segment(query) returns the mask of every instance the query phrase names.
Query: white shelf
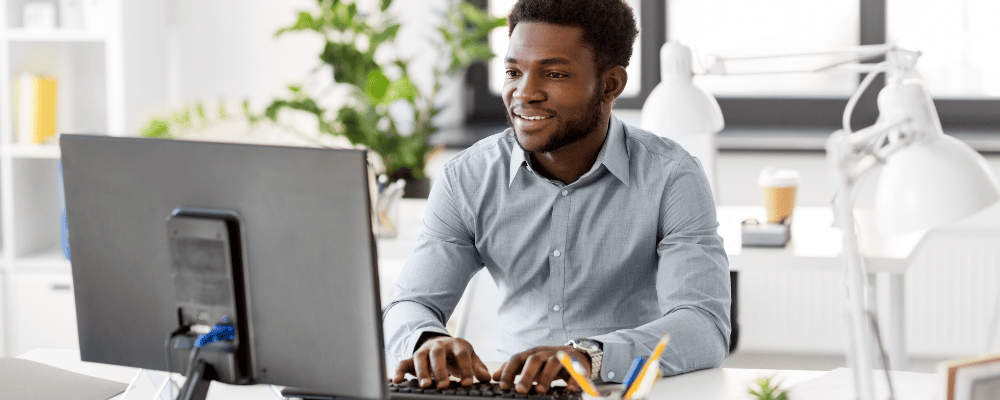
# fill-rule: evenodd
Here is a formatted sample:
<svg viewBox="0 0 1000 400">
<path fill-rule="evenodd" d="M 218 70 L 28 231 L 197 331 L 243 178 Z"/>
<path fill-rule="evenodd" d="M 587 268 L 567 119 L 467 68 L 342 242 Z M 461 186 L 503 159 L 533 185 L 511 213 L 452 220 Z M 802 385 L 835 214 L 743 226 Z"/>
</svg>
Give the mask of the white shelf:
<svg viewBox="0 0 1000 400">
<path fill-rule="evenodd" d="M 20 144 L 14 144 L 4 149 L 5 155 L 14 158 L 39 159 L 58 159 L 62 156 L 59 147 L 55 144 L 32 145 Z"/>
<path fill-rule="evenodd" d="M 126 42 L 136 58 L 146 57 L 145 49 L 164 47 L 146 39 L 159 37 L 155 29 L 150 36 L 134 35 L 140 30 L 145 34 L 149 23 L 144 22 L 151 14 L 163 14 L 156 8 L 136 7 L 130 10 L 139 14 L 125 16 L 121 0 L 100 0 L 103 24 L 95 25 L 100 29 L 24 29 L 21 14 L 25 5 L 40 0 L 0 0 L 0 77 L 0 142 L 0 249 L 0 272 L 4 281 L 0 289 L 0 337 L 0 356 L 16 355 L 19 351 L 36 347 L 76 346 L 74 305 L 72 295 L 71 263 L 62 252 L 61 239 L 62 210 L 58 168 L 62 154 L 55 139 L 40 145 L 19 143 L 13 123 L 14 111 L 13 89 L 16 77 L 23 73 L 51 76 L 58 81 L 56 104 L 58 132 L 95 132 L 124 131 L 126 79 L 137 82 L 159 82 L 163 80 L 145 75 L 145 70 L 124 68 Z M 130 35 L 125 35 L 124 22 L 130 22 Z"/>
<path fill-rule="evenodd" d="M 54 272 L 57 273 L 66 273 L 70 271 L 71 263 L 65 256 L 60 248 L 48 250 L 28 255 L 14 258 L 13 262 L 15 270 L 19 272 L 46 273 Z"/>
<path fill-rule="evenodd" d="M 20 29 L 8 29 L 5 33 L 5 37 L 12 42 L 103 42 L 106 36 L 103 33 L 80 30 L 60 29 L 42 30 Z"/>
</svg>

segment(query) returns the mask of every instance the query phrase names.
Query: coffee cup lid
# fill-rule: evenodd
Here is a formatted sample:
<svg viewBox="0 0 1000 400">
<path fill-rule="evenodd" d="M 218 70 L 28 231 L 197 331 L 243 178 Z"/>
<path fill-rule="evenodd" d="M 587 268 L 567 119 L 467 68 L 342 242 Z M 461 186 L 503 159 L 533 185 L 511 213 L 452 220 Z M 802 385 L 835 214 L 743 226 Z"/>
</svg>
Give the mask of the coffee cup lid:
<svg viewBox="0 0 1000 400">
<path fill-rule="evenodd" d="M 790 169 L 773 166 L 768 166 L 762 170 L 758 178 L 758 185 L 764 187 L 785 187 L 796 186 L 800 183 L 801 179 L 798 171 Z"/>
</svg>

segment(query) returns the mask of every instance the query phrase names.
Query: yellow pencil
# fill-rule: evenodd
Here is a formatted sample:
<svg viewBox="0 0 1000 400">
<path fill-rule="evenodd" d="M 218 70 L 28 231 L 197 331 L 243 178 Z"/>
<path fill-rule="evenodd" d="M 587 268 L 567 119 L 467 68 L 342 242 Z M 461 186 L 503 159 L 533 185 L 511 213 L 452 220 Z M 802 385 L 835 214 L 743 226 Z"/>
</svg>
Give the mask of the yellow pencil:
<svg viewBox="0 0 1000 400">
<path fill-rule="evenodd" d="M 570 357 L 563 351 L 557 352 L 557 357 L 571 376 L 581 387 L 585 391 L 592 396 L 599 397 L 600 395 L 589 379 L 581 375 L 573 366 Z"/>
<path fill-rule="evenodd" d="M 651 365 L 655 365 L 659 363 L 659 359 L 663 351 L 670 339 L 670 334 L 666 333 L 661 339 L 648 359 L 642 369 L 638 377 L 627 391 L 623 399 L 631 399 L 640 386 L 638 383 L 643 381 L 643 379 L 652 371 Z"/>
</svg>

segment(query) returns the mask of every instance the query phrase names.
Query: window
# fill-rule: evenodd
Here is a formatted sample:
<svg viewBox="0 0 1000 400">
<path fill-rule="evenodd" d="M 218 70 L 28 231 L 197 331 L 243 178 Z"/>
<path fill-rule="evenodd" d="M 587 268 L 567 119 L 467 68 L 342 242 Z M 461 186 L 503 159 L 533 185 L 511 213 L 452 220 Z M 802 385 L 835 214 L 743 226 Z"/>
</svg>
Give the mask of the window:
<svg viewBox="0 0 1000 400">
<path fill-rule="evenodd" d="M 1000 14 L 1000 3 L 995 0 L 965 0 L 951 1 L 929 0 L 887 0 L 887 36 L 889 40 L 896 40 L 903 47 L 924 51 L 917 64 L 917 70 L 924 76 L 928 88 L 935 98 L 1000 98 L 1000 27 L 997 23 L 997 18 Z M 933 24 L 925 23 L 932 20 Z"/>
<path fill-rule="evenodd" d="M 630 81 L 626 93 L 617 103 L 618 108 L 638 109 L 659 79 L 659 49 L 668 38 L 680 40 L 695 51 L 695 69 L 710 53 L 725 56 L 780 54 L 792 52 L 830 49 L 861 44 L 877 44 L 896 39 L 903 48 L 924 51 L 917 66 L 934 98 L 942 123 L 946 129 L 1000 129 L 1000 51 L 1000 25 L 993 22 L 1000 13 L 1000 3 L 995 0 L 866 0 L 844 1 L 812 0 L 771 0 L 749 1 L 717 0 L 628 0 L 637 11 L 641 31 L 629 73 Z M 809 127 L 821 132 L 839 127 L 847 100 L 860 81 L 860 74 L 765 74 L 750 76 L 698 76 L 696 82 L 717 95 L 728 127 Z M 503 121 L 503 107 L 496 89 L 490 89 L 490 75 L 483 65 L 469 74 L 474 93 L 473 121 Z M 878 114 L 875 98 L 884 83 L 884 77 L 874 80 L 854 111 L 852 125 L 863 126 L 873 123 Z M 498 16 L 506 14 L 514 0 L 475 0 Z M 779 59 L 764 63 L 754 62 L 742 64 L 746 69 L 771 70 L 784 67 Z M 495 53 L 505 54 L 506 34 L 505 30 L 492 38 Z M 831 59 L 819 57 L 808 61 L 820 65 Z M 502 64 L 496 64 L 493 75 L 502 75 Z M 633 86 L 635 76 L 639 77 L 639 83 Z"/>
<path fill-rule="evenodd" d="M 770 0 L 765 7 L 761 1 L 705 0 L 669 0 L 668 4 L 667 23 L 667 36 L 692 48 L 696 70 L 711 55 L 731 57 L 786 54 L 856 46 L 859 40 L 859 22 L 858 3 L 843 1 L 815 0 Z M 717 96 L 762 96 L 847 97 L 858 87 L 857 74 L 844 72 L 831 74 L 789 73 L 777 74 L 773 73 L 721 76 L 716 75 L 696 76 L 696 83 Z M 837 61 L 837 57 L 828 55 L 816 57 L 756 60 L 748 60 L 730 64 L 729 73 L 746 73 L 814 68 Z"/>
</svg>

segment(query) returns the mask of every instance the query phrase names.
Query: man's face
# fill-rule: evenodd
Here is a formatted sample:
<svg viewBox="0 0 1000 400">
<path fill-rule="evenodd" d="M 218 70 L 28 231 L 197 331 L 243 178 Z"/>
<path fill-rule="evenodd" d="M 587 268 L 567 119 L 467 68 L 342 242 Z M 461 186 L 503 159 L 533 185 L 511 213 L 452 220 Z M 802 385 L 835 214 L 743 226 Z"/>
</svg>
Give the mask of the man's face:
<svg viewBox="0 0 1000 400">
<path fill-rule="evenodd" d="M 536 22 L 520 22 L 512 32 L 505 61 L 506 75 L 503 91 L 503 98 L 507 111 L 507 116 L 515 132 L 515 137 L 522 149 L 532 153 L 547 153 L 557 150 L 582 139 L 594 131 L 600 121 L 601 101 L 601 85 L 593 51 L 583 40 L 583 28 Z"/>
</svg>

